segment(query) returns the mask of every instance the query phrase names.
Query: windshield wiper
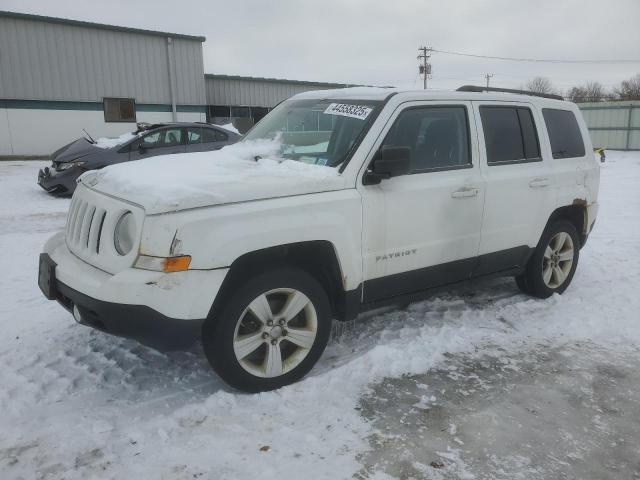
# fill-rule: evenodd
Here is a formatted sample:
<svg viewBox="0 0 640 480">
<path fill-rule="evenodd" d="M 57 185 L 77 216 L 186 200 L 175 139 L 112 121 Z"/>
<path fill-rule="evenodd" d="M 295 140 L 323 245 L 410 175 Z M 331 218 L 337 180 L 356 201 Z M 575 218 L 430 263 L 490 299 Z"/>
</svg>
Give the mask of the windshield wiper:
<svg viewBox="0 0 640 480">
<path fill-rule="evenodd" d="M 87 136 L 90 143 L 95 144 L 97 143 L 85 129 L 84 128 L 82 129 L 86 136 Z"/>
</svg>

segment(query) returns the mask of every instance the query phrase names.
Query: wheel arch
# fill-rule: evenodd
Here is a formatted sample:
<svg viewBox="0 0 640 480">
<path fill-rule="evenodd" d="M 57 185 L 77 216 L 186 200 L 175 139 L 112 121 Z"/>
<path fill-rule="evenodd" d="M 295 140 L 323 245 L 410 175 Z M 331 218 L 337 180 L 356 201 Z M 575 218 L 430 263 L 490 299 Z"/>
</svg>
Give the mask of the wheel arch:
<svg viewBox="0 0 640 480">
<path fill-rule="evenodd" d="M 559 220 L 567 220 L 573 224 L 578 234 L 580 242 L 580 249 L 586 242 L 588 233 L 587 230 L 587 204 L 585 200 L 581 199 L 577 199 L 570 205 L 561 206 L 552 212 L 543 230 L 544 231 L 555 222 Z"/>
<path fill-rule="evenodd" d="M 322 285 L 330 302 L 333 318 L 340 320 L 349 320 L 356 317 L 360 301 L 360 288 L 349 291 L 345 290 L 345 281 L 342 269 L 335 246 L 328 240 L 313 240 L 275 246 L 248 252 L 234 260 L 216 296 L 209 313 L 209 317 L 215 317 L 228 299 L 247 276 L 255 275 L 269 269 L 284 265 L 299 268 L 311 275 Z"/>
</svg>

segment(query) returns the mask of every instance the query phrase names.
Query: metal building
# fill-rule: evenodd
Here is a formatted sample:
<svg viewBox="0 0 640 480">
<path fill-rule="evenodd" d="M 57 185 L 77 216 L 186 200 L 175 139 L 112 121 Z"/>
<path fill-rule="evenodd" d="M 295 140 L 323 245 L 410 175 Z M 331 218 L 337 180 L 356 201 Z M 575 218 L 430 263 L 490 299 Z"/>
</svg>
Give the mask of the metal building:
<svg viewBox="0 0 640 480">
<path fill-rule="evenodd" d="M 10 12 L 0 12 L 0 155 L 40 155 L 49 153 L 81 135 L 83 127 L 93 136 L 117 135 L 134 128 L 136 122 L 181 121 L 204 121 L 206 116 L 202 45 L 205 37 L 150 31 Z"/>
<path fill-rule="evenodd" d="M 261 119 L 269 110 L 282 101 L 294 95 L 305 91 L 349 87 L 347 84 L 302 81 L 266 78 L 205 74 L 205 82 L 208 120 L 214 123 L 227 123 L 232 122 L 241 132 Z"/>
<path fill-rule="evenodd" d="M 130 28 L 27 14 L 0 11 L 0 156 L 38 156 L 47 155 L 82 135 L 85 128 L 93 137 L 116 136 L 135 129 L 136 122 L 209 121 L 220 124 L 232 123 L 241 132 L 245 131 L 281 101 L 297 93 L 309 90 L 346 87 L 342 84 L 220 75 L 205 75 L 203 67 L 203 37 Z"/>
<path fill-rule="evenodd" d="M 588 126 L 594 147 L 619 150 L 640 150 L 640 101 L 617 101 L 611 102 L 582 103 L 578 105 Z"/>
</svg>

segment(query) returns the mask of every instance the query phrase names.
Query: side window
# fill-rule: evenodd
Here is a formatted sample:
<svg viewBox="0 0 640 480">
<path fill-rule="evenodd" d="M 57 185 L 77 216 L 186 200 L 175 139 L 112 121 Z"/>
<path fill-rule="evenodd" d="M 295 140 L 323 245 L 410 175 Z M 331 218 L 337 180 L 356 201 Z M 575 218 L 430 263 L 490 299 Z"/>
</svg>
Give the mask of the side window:
<svg viewBox="0 0 640 480">
<path fill-rule="evenodd" d="M 530 108 L 519 107 L 484 106 L 480 110 L 486 148 L 488 165 L 498 165 L 506 163 L 516 163 L 541 160 L 538 137 L 532 114 Z"/>
<path fill-rule="evenodd" d="M 159 146 L 162 136 L 162 131 L 157 131 L 145 135 L 140 139 L 136 145 L 137 149 L 138 144 L 142 144 L 145 148 L 153 148 Z"/>
<path fill-rule="evenodd" d="M 440 107 L 426 107 L 408 108 L 399 115 L 384 141 L 382 146 L 402 146 L 409 147 L 411 154 L 411 173 L 469 167 L 472 165 L 469 144 L 469 132 L 467 110 L 464 106 L 444 106 Z"/>
<path fill-rule="evenodd" d="M 202 142 L 202 130 L 204 130 L 200 127 L 188 127 L 186 130 L 187 139 L 187 143 L 190 144 L 198 144 Z"/>
<path fill-rule="evenodd" d="M 225 133 L 218 130 L 215 130 L 216 140 L 221 142 L 229 140 L 228 139 L 228 135 Z"/>
<path fill-rule="evenodd" d="M 549 136 L 551 145 L 552 153 L 554 159 L 562 158 L 583 157 L 585 153 L 584 143 L 577 121 L 573 112 L 567 110 L 551 109 L 543 109 L 542 111 Z"/>
<path fill-rule="evenodd" d="M 178 128 L 171 128 L 164 131 L 164 135 L 163 146 L 167 147 L 170 146 L 179 145 L 182 140 L 182 129 Z"/>
<path fill-rule="evenodd" d="M 218 131 L 217 129 L 209 128 L 203 128 L 203 138 L 202 143 L 209 143 L 225 141 L 228 139 L 228 136 L 222 132 Z"/>
</svg>

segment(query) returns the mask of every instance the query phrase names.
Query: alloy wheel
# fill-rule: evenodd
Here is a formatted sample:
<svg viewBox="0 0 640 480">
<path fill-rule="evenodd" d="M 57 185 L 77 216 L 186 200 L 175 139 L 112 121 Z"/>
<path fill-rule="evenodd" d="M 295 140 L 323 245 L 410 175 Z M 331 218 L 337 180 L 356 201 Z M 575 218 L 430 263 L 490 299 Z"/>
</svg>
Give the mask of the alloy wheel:
<svg viewBox="0 0 640 480">
<path fill-rule="evenodd" d="M 317 312 L 313 304 L 305 294 L 297 290 L 288 288 L 279 288 L 262 293 L 251 302 L 240 316 L 236 324 L 233 340 L 233 347 L 236 358 L 244 370 L 258 377 L 271 378 L 283 375 L 297 367 L 309 353 L 315 342 L 318 328 Z"/>
<path fill-rule="evenodd" d="M 552 237 L 544 252 L 542 269 L 543 279 L 546 286 L 551 289 L 555 289 L 563 285 L 570 273 L 574 262 L 574 244 L 570 234 L 561 231 Z"/>
</svg>

